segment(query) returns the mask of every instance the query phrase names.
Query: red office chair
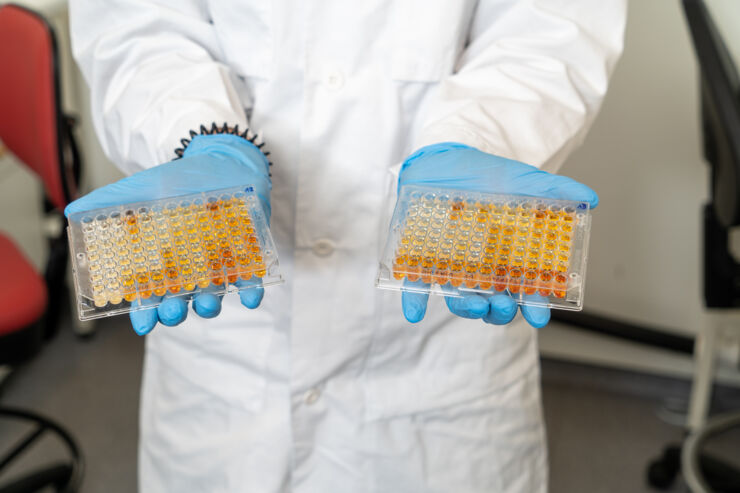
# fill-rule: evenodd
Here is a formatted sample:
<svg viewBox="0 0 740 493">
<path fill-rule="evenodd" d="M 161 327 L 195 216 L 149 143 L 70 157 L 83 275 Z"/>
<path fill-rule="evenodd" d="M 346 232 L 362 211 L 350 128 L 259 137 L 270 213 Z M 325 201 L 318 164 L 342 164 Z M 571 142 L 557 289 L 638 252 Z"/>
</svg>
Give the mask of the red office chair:
<svg viewBox="0 0 740 493">
<path fill-rule="evenodd" d="M 0 140 L 15 156 L 41 179 L 45 190 L 45 210 L 59 221 L 63 221 L 62 211 L 66 204 L 76 196 L 80 165 L 79 154 L 72 135 L 72 121 L 61 112 L 56 43 L 53 31 L 42 17 L 26 9 L 13 5 L 3 5 L 0 11 Z M 40 276 L 15 244 L 0 232 L 0 270 L 6 282 L 0 284 L 0 364 L 17 364 L 29 358 L 38 350 L 43 340 L 53 335 L 61 305 L 66 300 L 64 283 L 68 246 L 64 227 L 57 236 L 49 240 L 50 251 L 44 277 Z M 29 412 L 0 407 L 0 417 L 33 423 L 35 428 L 0 458 L 0 472 L 47 431 L 54 433 L 68 448 L 72 460 L 35 471 L 0 487 L 0 493 L 34 492 L 52 486 L 59 492 L 76 492 L 80 484 L 83 468 L 82 456 L 70 434 L 53 421 Z"/>
</svg>

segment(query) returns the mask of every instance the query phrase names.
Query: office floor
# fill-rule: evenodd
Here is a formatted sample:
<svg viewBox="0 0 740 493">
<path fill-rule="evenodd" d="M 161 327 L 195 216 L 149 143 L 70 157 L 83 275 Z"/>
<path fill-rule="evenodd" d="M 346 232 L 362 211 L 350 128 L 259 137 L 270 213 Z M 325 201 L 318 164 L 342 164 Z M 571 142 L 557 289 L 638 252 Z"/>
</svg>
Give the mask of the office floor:
<svg viewBox="0 0 740 493">
<path fill-rule="evenodd" d="M 683 382 L 551 361 L 543 361 L 543 393 L 549 440 L 552 493 L 650 492 L 644 481 L 645 464 L 668 442 L 680 439 L 681 429 L 667 424 L 656 416 L 663 398 L 684 397 L 689 387 Z M 23 406 L 46 414 L 65 424 L 78 438 L 88 460 L 83 492 L 132 493 L 136 487 L 136 438 L 138 391 L 143 341 L 128 329 L 125 318 L 106 321 L 92 340 L 79 340 L 66 329 L 33 361 L 20 369 L 5 383 L 5 390 L 0 399 L 4 405 Z M 61 449 L 46 438 L 48 445 L 15 463 L 12 473 L 52 458 L 61 457 Z M 712 446 L 715 451 L 739 458 L 740 433 L 734 433 Z M 0 450 L 12 443 L 19 430 L 0 422 Z M 739 404 L 740 390 L 725 389 L 720 392 L 719 407 Z M 682 486 L 676 485 L 671 492 L 686 491 Z"/>
</svg>

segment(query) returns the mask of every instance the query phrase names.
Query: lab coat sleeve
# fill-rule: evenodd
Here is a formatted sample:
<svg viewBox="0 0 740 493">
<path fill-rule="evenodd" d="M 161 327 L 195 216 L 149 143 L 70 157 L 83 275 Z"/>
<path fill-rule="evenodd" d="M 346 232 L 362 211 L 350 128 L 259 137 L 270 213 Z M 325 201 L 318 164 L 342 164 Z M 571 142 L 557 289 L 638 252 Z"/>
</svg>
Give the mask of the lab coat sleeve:
<svg viewBox="0 0 740 493">
<path fill-rule="evenodd" d="M 247 123 L 245 111 L 234 88 L 232 74 L 226 66 L 218 62 L 220 51 L 204 0 L 70 0 L 70 15 L 73 52 L 90 87 L 93 123 L 105 154 L 125 172 L 130 173 L 174 159 L 174 148 L 181 147 L 180 139 L 188 137 L 188 131 L 212 122 L 238 124 L 244 129 Z"/>
<path fill-rule="evenodd" d="M 608 79 L 622 50 L 627 0 L 510 0 L 480 0 L 472 20 L 469 39 L 461 55 L 454 73 L 441 81 L 424 122 L 415 148 L 438 142 L 457 141 L 496 155 L 514 159 L 551 171 L 557 170 L 570 152 L 581 143 L 600 106 L 607 89 Z"/>
</svg>

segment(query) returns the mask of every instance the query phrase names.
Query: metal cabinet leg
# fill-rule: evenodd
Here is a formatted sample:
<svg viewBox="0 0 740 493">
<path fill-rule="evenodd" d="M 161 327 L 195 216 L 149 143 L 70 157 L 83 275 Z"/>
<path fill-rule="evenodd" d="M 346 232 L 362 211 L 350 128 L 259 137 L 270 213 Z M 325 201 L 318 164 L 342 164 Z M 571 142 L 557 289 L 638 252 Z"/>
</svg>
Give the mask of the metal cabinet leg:
<svg viewBox="0 0 740 493">
<path fill-rule="evenodd" d="M 715 348 L 717 340 L 718 322 L 716 314 L 710 317 L 710 323 L 701 329 L 697 337 L 694 350 L 694 374 L 687 423 L 688 432 L 692 432 L 702 427 L 706 422 L 709 410 L 715 365 Z"/>
</svg>

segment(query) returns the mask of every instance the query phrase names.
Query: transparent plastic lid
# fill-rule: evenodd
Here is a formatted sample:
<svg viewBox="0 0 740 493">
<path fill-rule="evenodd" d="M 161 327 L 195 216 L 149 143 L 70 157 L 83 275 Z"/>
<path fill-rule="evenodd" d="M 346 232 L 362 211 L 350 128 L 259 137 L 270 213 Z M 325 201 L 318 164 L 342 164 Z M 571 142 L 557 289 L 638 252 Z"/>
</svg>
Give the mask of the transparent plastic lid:
<svg viewBox="0 0 740 493">
<path fill-rule="evenodd" d="M 400 191 L 381 258 L 376 285 L 380 288 L 411 291 L 458 297 L 467 292 L 490 294 L 507 292 L 519 303 L 568 310 L 582 310 L 591 217 L 589 203 L 518 195 L 490 194 L 404 185 Z"/>
<path fill-rule="evenodd" d="M 252 186 L 247 185 L 214 191 L 105 208 L 72 214 L 68 219 L 68 233 L 80 320 L 93 319 L 157 306 L 165 296 L 180 296 L 189 298 L 200 292 L 219 294 L 235 292 L 248 287 L 267 286 L 282 282 L 277 255 L 264 213 Z"/>
</svg>

